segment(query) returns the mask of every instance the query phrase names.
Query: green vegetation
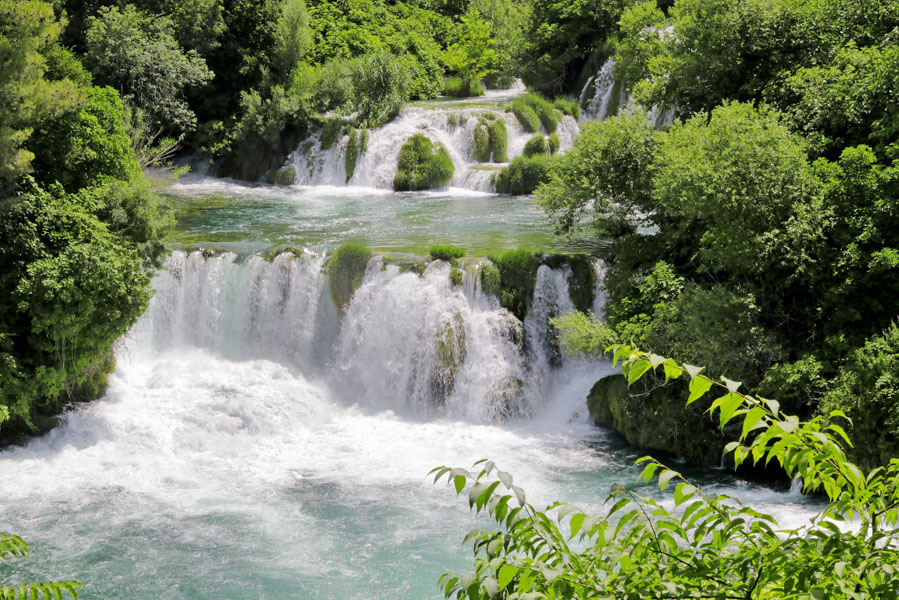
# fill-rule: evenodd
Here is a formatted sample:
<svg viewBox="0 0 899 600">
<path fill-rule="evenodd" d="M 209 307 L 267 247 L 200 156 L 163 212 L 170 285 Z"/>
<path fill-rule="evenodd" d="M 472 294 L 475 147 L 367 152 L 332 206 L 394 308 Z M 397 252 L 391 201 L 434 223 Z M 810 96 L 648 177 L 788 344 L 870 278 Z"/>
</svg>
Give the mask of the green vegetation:
<svg viewBox="0 0 899 600">
<path fill-rule="evenodd" d="M 458 73 L 463 83 L 458 90 L 467 89 L 469 95 L 483 95 L 484 90 L 480 83 L 481 79 L 494 72 L 493 66 L 496 60 L 496 53 L 493 47 L 492 26 L 490 22 L 483 20 L 479 11 L 473 7 L 469 7 L 468 11 L 461 17 L 461 24 L 458 34 L 458 41 L 448 47 L 444 59 L 447 66 Z"/>
<path fill-rule="evenodd" d="M 554 159 L 544 154 L 539 154 L 529 157 L 517 157 L 496 176 L 495 186 L 497 192 L 518 195 L 532 194 L 539 185 L 548 181 L 550 172 L 554 165 Z"/>
<path fill-rule="evenodd" d="M 506 124 L 503 119 L 495 119 L 488 125 L 489 143 L 492 162 L 506 162 L 508 159 L 508 134 Z"/>
<path fill-rule="evenodd" d="M 345 157 L 345 172 L 347 181 L 351 178 L 354 172 L 360 151 L 357 130 L 354 128 L 349 128 Z"/>
<path fill-rule="evenodd" d="M 569 101 L 558 96 L 553 103 L 554 108 L 565 114 L 570 116 L 577 121 L 580 116 L 580 106 L 577 101 Z"/>
<path fill-rule="evenodd" d="M 773 517 L 730 497 L 707 492 L 654 457 L 644 456 L 636 462 L 643 467 L 637 482 L 648 484 L 656 478 L 659 491 L 673 488 L 673 504 L 652 498 L 632 485 L 612 485 L 602 513 L 590 515 L 571 503 L 552 503 L 542 512 L 526 501 L 526 492 L 487 458 L 476 463 L 472 472 L 461 468 L 435 467 L 435 482 L 446 476 L 458 495 L 467 489 L 469 506 L 494 518 L 499 531 L 475 529 L 464 539 L 473 541 L 475 557 L 474 572 L 464 575 L 444 574 L 439 581 L 446 597 L 485 599 L 503 594 L 508 597 L 581 598 L 593 597 L 640 598 L 670 597 L 683 598 L 895 598 L 895 565 L 899 557 L 895 546 L 899 532 L 899 459 L 892 459 L 889 466 L 865 472 L 847 459 L 845 448 L 852 445 L 842 426 L 849 421 L 840 410 L 806 421 L 782 411 L 779 402 L 739 392 L 741 383 L 723 377 L 719 381 L 701 374 L 702 368 L 621 346 L 613 347 L 615 363 L 621 359 L 625 385 L 652 380 L 646 387 L 656 387 L 675 380 L 690 388 L 686 404 L 694 406 L 712 391 L 717 397 L 706 410 L 721 429 L 734 433 L 723 454 L 736 466 L 776 463 L 791 478 L 802 481 L 804 491 L 824 495 L 829 503 L 805 526 L 787 530 Z"/>
<path fill-rule="evenodd" d="M 557 135 L 554 133 L 549 136 L 547 141 L 548 145 L 549 155 L 555 155 L 558 151 L 560 147 L 560 141 Z"/>
<path fill-rule="evenodd" d="M 477 162 L 489 162 L 491 156 L 489 134 L 488 127 L 485 122 L 479 122 L 473 130 L 473 141 L 474 157 Z"/>
<path fill-rule="evenodd" d="M 492 264 L 485 264 L 481 267 L 480 274 L 482 291 L 487 295 L 499 297 L 501 290 L 501 276 L 498 268 Z"/>
<path fill-rule="evenodd" d="M 533 108 L 519 98 L 514 101 L 510 108 L 526 132 L 534 133 L 540 130 L 540 120 Z"/>
<path fill-rule="evenodd" d="M 344 242 L 329 259 L 328 267 L 329 287 L 332 299 L 337 307 L 342 311 L 347 308 L 352 296 L 362 283 L 368 264 L 372 256 L 371 250 L 363 244 L 356 242 Z"/>
<path fill-rule="evenodd" d="M 339 118 L 335 117 L 325 120 L 323 125 L 320 140 L 320 144 L 323 149 L 330 149 L 336 142 L 339 137 L 343 127 L 343 121 Z"/>
<path fill-rule="evenodd" d="M 525 250 L 510 250 L 498 255 L 494 255 L 490 257 L 499 273 L 499 296 L 501 305 L 515 315 L 519 320 L 523 322 L 532 301 L 534 288 L 536 284 L 536 275 L 539 263 L 533 252 Z"/>
<path fill-rule="evenodd" d="M 485 91 L 483 87 L 479 81 L 471 80 L 456 76 L 451 76 L 446 78 L 444 82 L 443 93 L 446 96 L 464 98 L 484 95 Z"/>
<path fill-rule="evenodd" d="M 537 133 L 541 125 L 547 133 L 554 133 L 557 129 L 559 118 L 552 104 L 538 94 L 529 93 L 514 100 L 511 108 L 526 132 Z"/>
<path fill-rule="evenodd" d="M 429 253 L 432 260 L 443 260 L 449 262 L 454 266 L 455 266 L 459 258 L 460 258 L 466 255 L 466 249 L 447 245 L 435 245 L 430 247 Z"/>
<path fill-rule="evenodd" d="M 429 189 L 445 185 L 451 180 L 454 170 L 453 162 L 447 150 L 442 144 L 433 142 L 423 134 L 414 134 L 401 148 L 398 158 L 398 169 L 393 183 L 395 191 L 409 191 Z"/>
<path fill-rule="evenodd" d="M 536 134 L 529 139 L 526 143 L 523 150 L 523 157 L 528 158 L 538 155 L 544 155 L 548 154 L 546 140 L 542 134 Z"/>
<path fill-rule="evenodd" d="M 450 275 L 449 275 L 451 283 L 455 286 L 461 286 L 463 281 L 463 272 L 460 268 L 453 267 L 450 271 Z"/>
</svg>

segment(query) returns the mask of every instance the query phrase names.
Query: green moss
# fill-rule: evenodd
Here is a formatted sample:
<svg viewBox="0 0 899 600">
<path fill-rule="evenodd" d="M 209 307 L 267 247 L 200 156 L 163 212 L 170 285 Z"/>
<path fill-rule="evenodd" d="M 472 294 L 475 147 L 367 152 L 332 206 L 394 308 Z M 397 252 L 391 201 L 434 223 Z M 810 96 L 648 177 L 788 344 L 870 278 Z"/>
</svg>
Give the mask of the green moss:
<svg viewBox="0 0 899 600">
<path fill-rule="evenodd" d="M 338 117 L 334 117 L 325 120 L 322 130 L 320 143 L 323 149 L 330 149 L 337 140 L 339 136 L 342 126 L 342 120 Z"/>
<path fill-rule="evenodd" d="M 467 353 L 467 343 L 463 317 L 457 311 L 450 320 L 442 324 L 438 329 L 436 339 L 437 366 L 432 374 L 430 384 L 431 390 L 436 398 L 443 402 L 449 396 L 454 386 L 456 376 L 464 361 Z"/>
<path fill-rule="evenodd" d="M 531 304 L 539 262 L 533 252 L 525 250 L 509 250 L 500 255 L 490 257 L 499 271 L 500 279 L 500 303 L 522 321 L 523 321 Z"/>
<path fill-rule="evenodd" d="M 473 130 L 473 157 L 478 162 L 489 162 L 491 154 L 489 140 L 489 135 L 487 127 L 483 122 L 479 122 Z"/>
<path fill-rule="evenodd" d="M 460 268 L 453 267 L 451 270 L 449 275 L 451 283 L 456 286 L 461 286 L 463 281 L 463 272 Z"/>
<path fill-rule="evenodd" d="M 560 141 L 557 135 L 554 133 L 549 136 L 548 141 L 548 147 L 550 155 L 555 155 L 558 151 L 560 147 Z"/>
<path fill-rule="evenodd" d="M 482 268 L 480 274 L 482 291 L 486 295 L 499 297 L 501 290 L 501 280 L 499 271 L 493 264 L 485 264 Z"/>
<path fill-rule="evenodd" d="M 565 257 L 565 261 L 568 265 L 572 274 L 569 280 L 569 292 L 571 300 L 577 309 L 586 313 L 590 311 L 594 300 L 596 277 L 592 256 L 584 254 L 573 254 Z"/>
<path fill-rule="evenodd" d="M 543 135 L 538 134 L 531 137 L 524 146 L 523 155 L 528 158 L 537 155 L 543 155 L 547 154 L 547 148 L 546 141 Z"/>
<path fill-rule="evenodd" d="M 459 122 L 457 113 L 451 112 L 447 116 L 447 123 L 451 128 L 455 128 L 459 126 Z"/>
<path fill-rule="evenodd" d="M 443 260 L 455 265 L 458 259 L 466 255 L 466 249 L 448 245 L 435 245 L 430 247 L 429 252 L 430 255 L 433 260 Z"/>
<path fill-rule="evenodd" d="M 452 178 L 454 171 L 454 165 L 448 152 L 442 144 L 433 142 L 422 134 L 415 134 L 405 142 L 400 151 L 398 159 L 398 167 L 394 182 L 394 190 L 399 191 L 405 191 L 429 189 L 446 185 Z"/>
<path fill-rule="evenodd" d="M 464 98 L 480 96 L 484 95 L 485 91 L 480 82 L 462 78 L 457 76 L 452 76 L 445 79 L 443 92 L 445 96 Z"/>
<path fill-rule="evenodd" d="M 296 176 L 294 167 L 285 167 L 275 171 L 271 171 L 266 178 L 267 183 L 275 185 L 283 185 L 285 186 L 294 184 L 296 180 Z"/>
<path fill-rule="evenodd" d="M 506 162 L 508 159 L 507 155 L 508 139 L 508 134 L 506 124 L 503 119 L 495 119 L 490 124 L 488 129 L 489 137 L 489 142 L 491 157 L 493 162 Z"/>
<path fill-rule="evenodd" d="M 580 105 L 575 101 L 568 101 L 565 99 L 560 97 L 555 99 L 553 106 L 561 112 L 570 116 L 576 120 L 579 120 L 580 114 Z"/>
<path fill-rule="evenodd" d="M 361 142 L 361 153 L 365 153 L 367 151 L 369 139 L 369 130 L 366 126 L 362 131 Z"/>
<path fill-rule="evenodd" d="M 366 269 L 372 255 L 371 250 L 363 244 L 356 242 L 346 242 L 339 247 L 330 258 L 328 267 L 329 287 L 332 298 L 335 304 L 339 309 L 344 310 L 349 303 L 353 294 L 362 283 Z"/>
<path fill-rule="evenodd" d="M 345 158 L 345 170 L 347 182 L 351 179 L 355 169 L 359 153 L 359 147 L 357 137 L 357 131 L 354 127 L 349 129 Z"/>
<path fill-rule="evenodd" d="M 497 192 L 517 195 L 532 194 L 539 184 L 548 181 L 549 173 L 554 159 L 544 154 L 539 154 L 531 157 L 519 157 L 515 159 L 496 176 L 495 186 Z"/>
<path fill-rule="evenodd" d="M 635 446 L 662 451 L 684 457 L 697 464 L 709 466 L 720 465 L 723 449 L 728 440 L 704 413 L 699 402 L 685 407 L 685 399 L 689 394 L 684 383 L 679 381 L 664 387 L 656 387 L 654 382 L 644 378 L 629 389 L 625 377 L 614 375 L 599 380 L 592 388 L 587 399 L 588 410 L 597 424 L 616 430 Z"/>
<path fill-rule="evenodd" d="M 535 133 L 540 130 L 540 120 L 537 114 L 529 104 L 520 98 L 512 102 L 511 109 L 526 132 Z"/>
</svg>

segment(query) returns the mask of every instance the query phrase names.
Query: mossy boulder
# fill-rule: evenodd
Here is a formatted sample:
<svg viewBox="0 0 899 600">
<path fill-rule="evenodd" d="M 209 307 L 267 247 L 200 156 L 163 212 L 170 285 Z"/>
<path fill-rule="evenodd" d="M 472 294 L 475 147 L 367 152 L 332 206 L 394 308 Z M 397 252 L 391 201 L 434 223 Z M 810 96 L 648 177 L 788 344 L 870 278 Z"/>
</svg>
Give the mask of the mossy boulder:
<svg viewBox="0 0 899 600">
<path fill-rule="evenodd" d="M 393 183 L 395 191 L 409 191 L 430 189 L 446 185 L 452 178 L 454 171 L 454 165 L 448 151 L 442 144 L 433 142 L 423 134 L 416 134 L 408 139 L 399 152 L 397 172 Z"/>
<path fill-rule="evenodd" d="M 466 250 L 463 248 L 447 245 L 435 245 L 430 247 L 429 254 L 432 260 L 443 260 L 450 263 L 455 266 L 459 259 L 466 255 Z"/>
<path fill-rule="evenodd" d="M 349 181 L 354 173 L 360 151 L 359 145 L 358 134 L 356 128 L 350 128 L 349 130 L 345 158 L 345 166 L 346 180 Z"/>
<path fill-rule="evenodd" d="M 449 277 L 451 282 L 454 286 L 461 286 L 463 282 L 463 271 L 456 267 L 451 268 Z"/>
<path fill-rule="evenodd" d="M 325 120 L 323 126 L 320 141 L 321 147 L 324 149 L 329 149 L 332 147 L 339 137 L 343 124 L 342 120 L 338 117 L 334 117 Z"/>
<path fill-rule="evenodd" d="M 488 129 L 491 158 L 493 162 L 506 162 L 508 159 L 508 133 L 506 124 L 503 119 L 495 119 L 490 122 Z"/>
<path fill-rule="evenodd" d="M 628 442 L 639 447 L 656 450 L 683 457 L 693 463 L 705 466 L 717 466 L 721 464 L 723 449 L 728 440 L 704 412 L 699 402 L 687 407 L 685 402 L 689 394 L 686 384 L 679 380 L 662 388 L 649 379 L 642 379 L 629 388 L 624 377 L 620 375 L 612 375 L 596 381 L 587 398 L 587 407 L 596 424 L 613 429 L 623 435 Z"/>
<path fill-rule="evenodd" d="M 500 304 L 514 314 L 519 320 L 523 321 L 532 302 L 539 262 L 534 253 L 526 250 L 510 250 L 499 255 L 494 255 L 490 258 L 498 270 L 500 279 Z"/>
<path fill-rule="evenodd" d="M 499 297 L 501 290 L 501 279 L 499 271 L 493 264 L 485 264 L 481 269 L 480 273 L 481 287 L 484 294 Z"/>
<path fill-rule="evenodd" d="M 491 155 L 488 127 L 482 120 L 473 128 L 472 152 L 473 158 L 478 162 L 489 162 Z"/>
<path fill-rule="evenodd" d="M 535 93 L 529 93 L 514 100 L 511 108 L 527 133 L 537 133 L 541 125 L 548 134 L 554 133 L 558 127 L 559 114 L 548 100 Z"/>
<path fill-rule="evenodd" d="M 553 269 L 557 269 L 565 265 L 569 266 L 570 273 L 567 279 L 570 298 L 576 309 L 582 312 L 589 312 L 592 308 L 595 294 L 596 276 L 594 265 L 594 257 L 587 254 L 547 254 L 540 257 L 541 262 Z"/>
<path fill-rule="evenodd" d="M 530 157 L 517 157 L 497 174 L 494 184 L 497 192 L 516 195 L 532 194 L 540 184 L 548 181 L 550 170 L 553 164 L 553 158 L 545 154 L 537 154 Z"/>
<path fill-rule="evenodd" d="M 546 141 L 543 135 L 538 134 L 531 137 L 526 143 L 523 150 L 523 156 L 529 158 L 538 155 L 544 155 L 548 153 L 547 148 Z"/>
<path fill-rule="evenodd" d="M 441 324 L 438 328 L 436 338 L 436 366 L 431 375 L 430 386 L 433 396 L 443 404 L 452 392 L 455 383 L 455 379 L 465 359 L 467 353 L 465 324 L 461 313 L 456 312 L 448 321 Z"/>
<path fill-rule="evenodd" d="M 296 175 L 295 168 L 291 166 L 272 171 L 266 176 L 266 182 L 273 185 L 289 186 L 294 184 L 296 180 Z"/>
<path fill-rule="evenodd" d="M 560 147 L 560 140 L 557 135 L 558 134 L 552 133 L 548 138 L 548 149 L 550 155 L 554 155 L 559 151 Z"/>
<path fill-rule="evenodd" d="M 372 256 L 371 250 L 363 244 L 355 242 L 346 242 L 339 247 L 331 257 L 328 265 L 329 287 L 332 299 L 337 307 L 341 310 L 345 310 L 349 303 L 353 294 L 362 283 L 367 266 Z"/>
</svg>

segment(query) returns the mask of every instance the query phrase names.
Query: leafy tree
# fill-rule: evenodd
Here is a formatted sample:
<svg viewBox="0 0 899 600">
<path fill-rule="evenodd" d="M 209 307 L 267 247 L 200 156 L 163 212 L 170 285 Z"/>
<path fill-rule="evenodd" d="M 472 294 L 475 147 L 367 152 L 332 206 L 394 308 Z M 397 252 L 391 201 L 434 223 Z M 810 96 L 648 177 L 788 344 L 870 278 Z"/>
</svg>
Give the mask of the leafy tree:
<svg viewBox="0 0 899 600">
<path fill-rule="evenodd" d="M 472 541 L 476 558 L 473 572 L 460 575 L 446 573 L 439 580 L 446 598 L 732 598 L 765 599 L 798 598 L 897 598 L 895 585 L 899 512 L 899 459 L 892 459 L 888 467 L 865 472 L 846 458 L 845 447 L 852 444 L 841 425 L 847 418 L 839 411 L 807 421 L 781 412 L 779 402 L 739 392 L 741 383 L 724 378 L 718 381 L 701 374 L 702 369 L 620 345 L 613 352 L 630 386 L 643 378 L 656 378 L 660 384 L 679 379 L 689 380 L 688 406 L 714 390 L 717 396 L 706 411 L 723 427 L 735 426 L 739 437 L 724 449 L 735 465 L 777 463 L 791 477 L 802 479 L 804 491 L 825 494 L 829 504 L 804 527 L 785 530 L 774 517 L 730 497 L 705 491 L 650 455 L 636 461 L 643 468 L 637 482 L 648 484 L 656 478 L 660 492 L 673 488 L 672 501 L 655 499 L 636 486 L 613 485 L 602 514 L 589 514 L 575 505 L 557 502 L 540 511 L 526 501 L 526 493 L 509 474 L 487 459 L 476 462 L 473 470 L 444 467 L 434 468 L 435 482 L 446 477 L 459 495 L 467 488 L 469 506 L 494 518 L 499 530 L 473 529 L 463 541 Z"/>
<path fill-rule="evenodd" d="M 78 94 L 76 84 L 66 79 L 52 80 L 47 77 L 47 60 L 44 53 L 54 47 L 61 28 L 55 17 L 50 3 L 29 0 L 1 0 L 0 5 L 0 106 L 4 107 L 0 114 L 0 194 L 5 194 L 17 178 L 29 171 L 34 154 L 24 147 L 33 130 L 36 121 L 60 115 L 77 104 Z"/>
<path fill-rule="evenodd" d="M 0 600 L 57 600 L 61 600 L 66 594 L 77 600 L 77 590 L 83 588 L 77 581 L 63 581 L 57 582 L 25 583 L 26 584 L 0 586 Z M 12 558 L 26 557 L 30 552 L 29 546 L 19 536 L 0 534 L 0 561 L 5 562 Z M 3 421 L 2 413 L 0 413 L 0 425 Z"/>
<path fill-rule="evenodd" d="M 446 51 L 445 62 L 449 68 L 459 73 L 463 79 L 469 81 L 469 89 L 474 84 L 495 71 L 496 53 L 492 36 L 492 27 L 490 23 L 482 18 L 477 9 L 471 8 L 461 18 L 459 41 L 451 45 Z"/>
<path fill-rule="evenodd" d="M 127 102 L 132 103 L 146 113 L 154 126 L 186 131 L 194 127 L 197 118 L 183 95 L 187 88 L 199 86 L 212 78 L 212 73 L 195 50 L 184 51 L 172 34 L 173 24 L 169 17 L 148 15 L 128 4 L 124 9 L 104 7 L 87 20 L 85 61 L 99 82 L 116 87 Z"/>
<path fill-rule="evenodd" d="M 497 72 L 486 76 L 491 87 L 503 87 L 512 83 L 513 78 L 517 76 L 519 66 L 524 56 L 523 52 L 526 45 L 525 29 L 530 16 L 531 6 L 529 2 L 520 2 L 516 0 L 472 0 L 469 4 L 469 12 L 476 11 L 490 24 L 495 54 L 494 66 Z"/>
</svg>

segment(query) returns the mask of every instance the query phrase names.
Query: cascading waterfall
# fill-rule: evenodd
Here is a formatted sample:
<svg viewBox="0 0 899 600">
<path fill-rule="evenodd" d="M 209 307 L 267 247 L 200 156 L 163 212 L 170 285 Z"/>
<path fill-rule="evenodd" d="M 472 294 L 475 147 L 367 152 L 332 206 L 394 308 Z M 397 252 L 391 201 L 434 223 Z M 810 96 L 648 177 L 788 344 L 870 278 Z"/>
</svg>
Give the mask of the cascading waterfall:
<svg viewBox="0 0 899 600">
<path fill-rule="evenodd" d="M 153 283 L 157 291 L 150 308 L 134 330 L 135 353 L 148 346 L 157 351 L 180 347 L 198 347 L 233 360 L 265 359 L 280 362 L 305 374 L 319 375 L 347 403 L 414 416 L 444 415 L 476 422 L 493 422 L 537 412 L 556 371 L 565 368 L 548 320 L 574 310 L 568 289 L 572 271 L 565 265 L 554 270 L 545 265 L 539 267 L 533 303 L 524 324 L 479 289 L 478 265 L 467 268 L 460 287 L 450 283 L 448 262 L 433 261 L 420 276 L 373 258 L 363 282 L 341 318 L 328 293 L 328 280 L 322 269 L 325 258 L 313 253 L 282 252 L 269 261 L 253 255 L 240 261 L 236 254 L 175 251 Z"/>
<path fill-rule="evenodd" d="M 394 119 L 381 127 L 369 131 L 367 146 L 360 154 L 351 178 L 346 179 L 345 162 L 349 136 L 343 133 L 330 149 L 322 148 L 320 131 L 300 143 L 298 149 L 287 159 L 294 169 L 296 185 L 346 185 L 386 189 L 392 189 L 400 147 L 414 134 L 423 133 L 433 141 L 443 143 L 453 160 L 455 171 L 449 187 L 491 192 L 493 188 L 492 178 L 505 163 L 479 163 L 474 156 L 474 131 L 481 118 L 500 119 L 505 123 L 508 136 L 507 156 L 509 160 L 522 154 L 526 142 L 533 134 L 526 132 L 513 114 L 504 110 L 505 101 L 523 92 L 523 87 L 506 96 L 489 96 L 484 100 L 488 105 L 441 102 L 439 107 L 408 106 Z M 578 122 L 566 115 L 561 118 L 556 132 L 562 150 L 570 148 L 579 130 Z"/>
<path fill-rule="evenodd" d="M 615 62 L 613 58 L 609 58 L 604 63 L 596 75 L 589 78 L 578 97 L 582 107 L 581 116 L 581 122 L 605 119 L 635 107 L 635 100 L 628 90 L 616 80 L 614 73 Z M 675 112 L 673 108 L 669 108 L 653 105 L 648 112 L 648 117 L 655 127 L 661 129 L 668 127 L 673 121 Z"/>
</svg>

